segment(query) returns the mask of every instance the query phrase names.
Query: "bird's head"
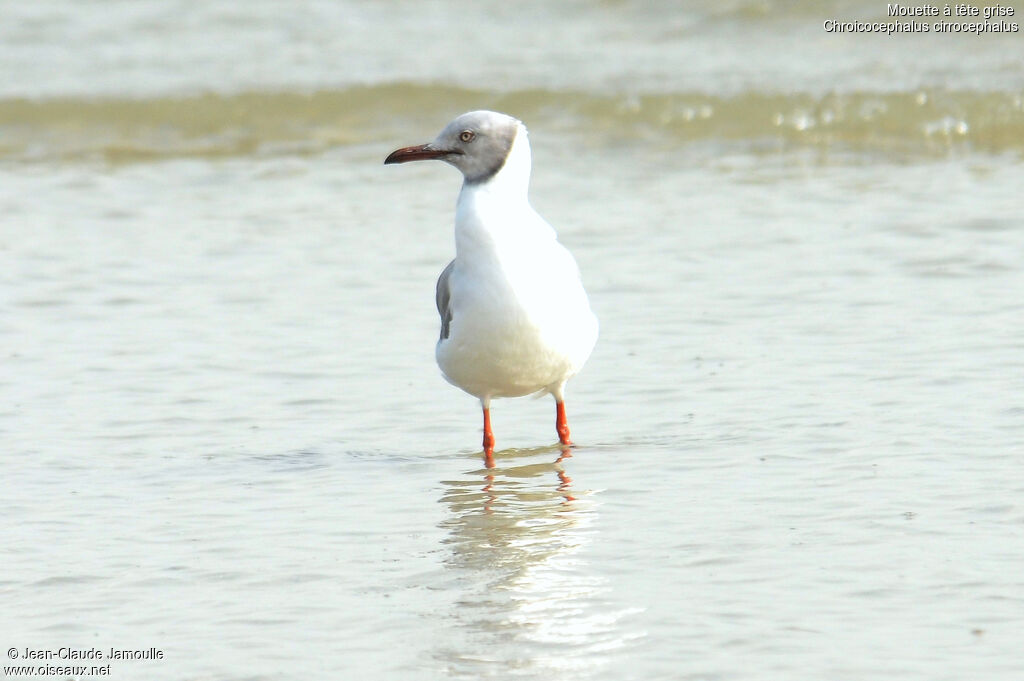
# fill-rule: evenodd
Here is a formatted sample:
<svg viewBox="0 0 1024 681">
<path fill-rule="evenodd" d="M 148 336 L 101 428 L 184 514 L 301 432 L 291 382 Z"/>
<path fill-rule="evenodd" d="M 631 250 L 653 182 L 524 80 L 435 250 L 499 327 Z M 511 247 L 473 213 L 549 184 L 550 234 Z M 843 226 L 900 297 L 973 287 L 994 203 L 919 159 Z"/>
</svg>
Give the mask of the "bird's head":
<svg viewBox="0 0 1024 681">
<path fill-rule="evenodd" d="M 385 164 L 402 163 L 410 161 L 434 159 L 442 160 L 460 169 L 468 183 L 485 182 L 502 169 L 519 134 L 526 135 L 526 130 L 519 120 L 505 114 L 489 111 L 474 111 L 460 115 L 447 125 L 433 142 L 425 144 L 401 148 L 391 153 L 385 160 Z"/>
</svg>

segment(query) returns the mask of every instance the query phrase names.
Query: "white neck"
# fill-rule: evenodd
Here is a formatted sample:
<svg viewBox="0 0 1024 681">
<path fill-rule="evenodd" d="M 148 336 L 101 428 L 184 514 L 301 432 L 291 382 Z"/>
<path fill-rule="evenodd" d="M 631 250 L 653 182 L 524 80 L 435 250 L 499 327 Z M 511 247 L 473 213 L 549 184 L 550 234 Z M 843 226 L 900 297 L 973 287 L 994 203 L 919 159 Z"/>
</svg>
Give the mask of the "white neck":
<svg viewBox="0 0 1024 681">
<path fill-rule="evenodd" d="M 525 127 L 520 125 L 507 158 L 501 169 L 487 181 L 479 183 L 464 183 L 457 202 L 455 233 L 457 256 L 478 258 L 485 254 L 496 254 L 498 244 L 509 243 L 527 244 L 538 239 L 550 240 L 555 237 L 554 231 L 531 207 L 528 200 L 528 189 L 531 167 L 531 152 Z"/>
</svg>

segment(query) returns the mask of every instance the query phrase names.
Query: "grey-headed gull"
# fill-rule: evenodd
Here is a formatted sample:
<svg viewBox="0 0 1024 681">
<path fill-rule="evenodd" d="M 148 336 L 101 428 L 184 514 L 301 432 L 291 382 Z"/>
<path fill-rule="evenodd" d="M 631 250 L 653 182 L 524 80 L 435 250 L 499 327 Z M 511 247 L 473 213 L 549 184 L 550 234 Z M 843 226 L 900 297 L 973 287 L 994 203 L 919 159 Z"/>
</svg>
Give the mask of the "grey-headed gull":
<svg viewBox="0 0 1024 681">
<path fill-rule="evenodd" d="M 430 143 L 398 149 L 386 157 L 385 164 L 432 159 L 443 160 L 460 170 L 465 178 L 455 207 L 455 257 L 443 270 L 437 282 L 436 301 L 442 324 L 436 348 L 436 360 L 446 380 L 479 399 L 483 413 L 483 447 L 488 467 L 493 465 L 494 438 L 489 413 L 491 398 L 550 393 L 556 401 L 556 430 L 561 444 L 571 444 L 563 397 L 566 381 L 581 369 L 595 345 L 599 329 L 572 254 L 558 242 L 554 229 L 531 207 L 527 196 L 532 161 L 527 129 L 519 120 L 504 114 L 488 111 L 474 111 L 458 116 Z"/>
</svg>

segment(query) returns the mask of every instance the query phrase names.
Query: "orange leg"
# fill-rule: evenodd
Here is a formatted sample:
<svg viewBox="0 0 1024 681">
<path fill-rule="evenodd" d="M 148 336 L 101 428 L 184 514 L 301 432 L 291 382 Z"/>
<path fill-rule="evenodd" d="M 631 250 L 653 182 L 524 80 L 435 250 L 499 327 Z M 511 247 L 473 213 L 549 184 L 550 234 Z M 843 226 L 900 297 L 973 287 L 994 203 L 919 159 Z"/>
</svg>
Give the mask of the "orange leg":
<svg viewBox="0 0 1024 681">
<path fill-rule="evenodd" d="M 560 401 L 556 403 L 556 430 L 559 436 L 560 443 L 564 445 L 571 445 L 570 432 L 566 416 L 564 402 Z"/>
<path fill-rule="evenodd" d="M 491 427 L 490 416 L 488 407 L 483 407 L 483 446 L 487 467 L 494 467 L 493 456 L 495 442 L 495 438 Z"/>
</svg>

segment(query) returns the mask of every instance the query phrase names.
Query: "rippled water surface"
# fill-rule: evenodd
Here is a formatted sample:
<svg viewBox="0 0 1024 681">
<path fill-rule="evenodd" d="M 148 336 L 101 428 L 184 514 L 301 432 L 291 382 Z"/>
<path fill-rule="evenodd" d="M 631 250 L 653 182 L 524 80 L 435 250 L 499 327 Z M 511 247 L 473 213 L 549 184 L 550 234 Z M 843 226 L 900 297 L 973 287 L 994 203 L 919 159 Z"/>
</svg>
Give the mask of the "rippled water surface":
<svg viewBox="0 0 1024 681">
<path fill-rule="evenodd" d="M 1016 679 L 1024 677 L 1024 518 L 1020 456 L 1024 439 L 1024 203 L 1024 85 L 1019 33 L 1000 36 L 827 36 L 825 18 L 881 18 L 885 4 L 740 2 L 695 4 L 569 3 L 486 10 L 472 3 L 245 3 L 4 3 L 1 27 L 0 144 L 0 641 L 9 649 L 160 649 L 162 660 L 111 661 L 111 679 L 521 678 L 526 679 Z M 602 327 L 596 351 L 566 397 L 577 448 L 556 448 L 551 399 L 496 401 L 497 468 L 482 467 L 477 403 L 442 381 L 434 362 L 433 280 L 450 257 L 457 173 L 443 165 L 382 166 L 392 148 L 429 140 L 452 115 L 479 106 L 509 111 L 530 125 L 535 165 L 531 198 L 576 255 Z"/>
</svg>

